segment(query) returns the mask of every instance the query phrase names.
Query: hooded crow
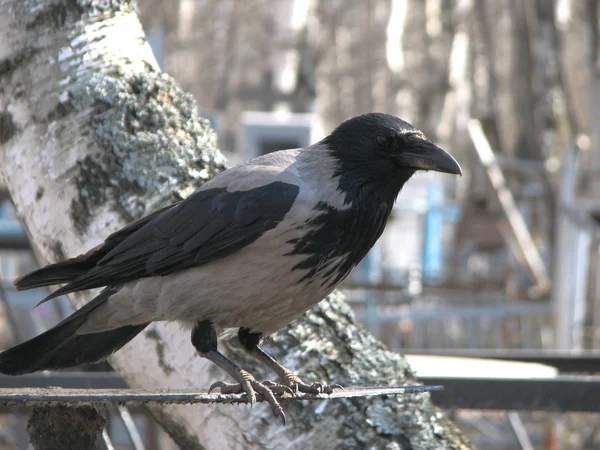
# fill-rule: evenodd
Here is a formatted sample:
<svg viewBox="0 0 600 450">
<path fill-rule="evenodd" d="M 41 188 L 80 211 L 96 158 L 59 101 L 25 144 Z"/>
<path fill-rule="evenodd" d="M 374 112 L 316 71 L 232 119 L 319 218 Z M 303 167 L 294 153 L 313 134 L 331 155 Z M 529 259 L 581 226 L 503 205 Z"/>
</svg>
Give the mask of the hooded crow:
<svg viewBox="0 0 600 450">
<path fill-rule="evenodd" d="M 154 212 L 109 236 L 104 243 L 83 255 L 41 268 L 14 281 L 18 290 L 67 283 L 41 301 L 82 290 L 104 287 L 97 297 L 50 330 L 0 354 L 0 372 L 11 376 L 49 369 L 60 369 L 101 361 L 125 345 L 153 321 L 176 321 L 191 329 L 191 340 L 199 355 L 212 361 L 236 380 L 236 384 L 214 383 L 223 392 L 245 392 L 252 403 L 257 393 L 264 396 L 276 415 L 286 419 L 275 395 L 284 392 L 331 392 L 331 386 L 318 383 L 306 384 L 260 348 L 261 339 L 281 329 L 324 298 L 348 275 L 381 236 L 399 191 L 415 172 L 422 169 L 461 175 L 460 165 L 446 152 L 432 143 L 416 128 L 395 116 L 372 112 L 346 121 L 323 140 L 305 149 L 284 150 L 264 155 L 220 173 L 184 200 Z M 218 352 L 217 337 L 235 329 L 241 345 L 280 377 L 278 383 L 259 381 Z"/>
</svg>

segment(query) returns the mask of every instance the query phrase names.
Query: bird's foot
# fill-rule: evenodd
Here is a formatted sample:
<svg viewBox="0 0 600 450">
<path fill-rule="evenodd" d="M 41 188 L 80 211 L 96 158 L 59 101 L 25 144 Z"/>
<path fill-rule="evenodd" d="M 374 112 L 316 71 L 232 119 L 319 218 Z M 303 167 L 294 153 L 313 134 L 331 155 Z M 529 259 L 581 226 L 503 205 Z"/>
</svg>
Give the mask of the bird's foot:
<svg viewBox="0 0 600 450">
<path fill-rule="evenodd" d="M 209 394 L 214 389 L 219 389 L 222 394 L 233 394 L 246 393 L 248 398 L 248 402 L 252 407 L 256 401 L 256 394 L 262 395 L 265 401 L 271 406 L 274 416 L 281 418 L 285 426 L 286 418 L 283 409 L 280 404 L 275 395 L 283 395 L 286 393 L 293 395 L 294 393 L 290 387 L 269 382 L 262 383 L 257 381 L 248 371 L 240 370 L 240 376 L 237 383 L 228 383 L 220 381 L 213 383 L 208 390 Z"/>
<path fill-rule="evenodd" d="M 322 394 L 320 393 L 331 394 L 335 388 L 343 390 L 342 386 L 338 384 L 330 384 L 319 382 L 315 382 L 311 384 L 308 384 L 302 381 L 297 375 L 287 369 L 281 376 L 279 385 L 285 386 L 292 390 L 295 393 Z"/>
</svg>

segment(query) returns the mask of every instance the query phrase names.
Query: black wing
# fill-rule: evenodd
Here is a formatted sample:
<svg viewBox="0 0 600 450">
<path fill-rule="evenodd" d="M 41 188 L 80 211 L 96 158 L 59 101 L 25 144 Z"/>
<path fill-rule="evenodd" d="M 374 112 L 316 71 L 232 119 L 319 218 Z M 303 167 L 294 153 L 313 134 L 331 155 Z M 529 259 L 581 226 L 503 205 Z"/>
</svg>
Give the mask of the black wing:
<svg viewBox="0 0 600 450">
<path fill-rule="evenodd" d="M 14 284 L 17 290 L 23 290 L 71 282 L 82 274 L 95 267 L 98 262 L 109 252 L 129 236 L 163 212 L 178 205 L 180 201 L 159 209 L 144 217 L 127 225 L 109 236 L 103 243 L 93 248 L 84 254 L 37 269 L 15 280 Z"/>
<path fill-rule="evenodd" d="M 141 278 L 165 275 L 192 267 L 202 265 L 229 255 L 253 242 L 266 232 L 280 223 L 291 208 L 299 192 L 299 186 L 278 181 L 251 190 L 229 192 L 224 188 L 215 188 L 197 191 L 185 200 L 154 215 L 140 226 L 133 227 L 133 231 L 123 239 L 126 228 L 112 235 L 104 245 L 111 245 L 107 252 L 102 246 L 91 254 L 93 265 L 66 285 L 48 296 L 43 301 L 75 291 L 119 284 Z"/>
</svg>

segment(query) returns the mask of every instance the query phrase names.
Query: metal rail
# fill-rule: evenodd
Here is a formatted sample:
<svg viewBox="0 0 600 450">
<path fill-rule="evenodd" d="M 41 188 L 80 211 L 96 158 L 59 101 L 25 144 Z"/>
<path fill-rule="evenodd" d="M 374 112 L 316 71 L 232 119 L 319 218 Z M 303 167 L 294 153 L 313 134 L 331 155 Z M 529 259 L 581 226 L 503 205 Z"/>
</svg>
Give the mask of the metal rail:
<svg viewBox="0 0 600 450">
<path fill-rule="evenodd" d="M 237 404 L 247 403 L 247 394 L 234 394 L 208 393 L 204 391 L 180 390 L 110 389 L 68 389 L 52 387 L 43 388 L 0 389 L 0 405 L 11 406 L 67 405 L 74 406 L 92 405 L 97 406 L 126 405 L 155 404 L 205 404 L 214 403 Z M 289 395 L 278 396 L 279 401 L 325 400 L 385 396 L 394 396 L 444 390 L 442 386 L 417 386 L 406 386 L 354 388 L 335 391 L 330 394 L 310 394 L 298 393 L 293 396 Z M 256 399 L 261 402 L 261 395 Z"/>
<path fill-rule="evenodd" d="M 555 378 L 525 379 L 497 379 L 470 377 L 464 378 L 420 377 L 421 382 L 444 385 L 444 392 L 432 392 L 432 401 L 438 406 L 449 409 L 508 410 L 579 412 L 600 412 L 600 376 L 560 376 Z"/>
<path fill-rule="evenodd" d="M 529 230 L 517 205 L 513 195 L 509 188 L 504 175 L 497 161 L 496 156 L 486 136 L 481 123 L 477 120 L 471 119 L 468 123 L 468 131 L 477 154 L 493 187 L 494 192 L 510 225 L 509 229 L 515 240 L 526 268 L 535 284 L 529 291 L 533 299 L 547 296 L 553 286 L 545 264 L 536 246 Z"/>
<path fill-rule="evenodd" d="M 438 377 L 420 377 L 420 381 L 428 386 L 417 386 L 382 388 L 349 388 L 329 395 L 323 394 L 315 396 L 302 394 L 294 398 L 282 397 L 281 401 L 308 400 L 317 400 L 406 394 L 430 390 L 433 402 L 441 407 L 449 409 L 570 411 L 600 412 L 600 376 L 560 376 L 553 378 L 535 379 L 466 377 L 462 378 Z M 147 391 L 125 389 L 128 385 L 115 373 L 64 373 L 50 374 L 38 374 L 16 377 L 0 376 L 0 405 L 25 407 L 46 402 L 62 402 L 106 404 L 139 404 L 149 402 L 178 403 L 245 403 L 245 395 L 226 395 L 215 393 L 208 395 L 204 392 L 155 390 Z M 40 388 L 31 386 L 76 386 L 78 389 Z M 44 398 L 44 394 L 53 396 Z"/>
<path fill-rule="evenodd" d="M 556 368 L 560 372 L 564 374 L 569 373 L 600 373 L 600 352 L 573 353 L 557 351 L 508 350 L 463 349 L 420 349 L 410 350 L 402 350 L 403 354 L 462 357 L 511 361 L 536 363 L 548 365 Z"/>
</svg>

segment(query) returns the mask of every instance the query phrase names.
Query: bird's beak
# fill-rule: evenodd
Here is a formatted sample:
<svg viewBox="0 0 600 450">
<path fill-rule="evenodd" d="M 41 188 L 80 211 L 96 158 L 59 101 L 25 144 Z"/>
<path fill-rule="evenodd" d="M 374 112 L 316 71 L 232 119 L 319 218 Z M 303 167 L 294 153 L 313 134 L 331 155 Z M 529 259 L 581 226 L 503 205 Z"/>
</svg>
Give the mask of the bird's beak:
<svg viewBox="0 0 600 450">
<path fill-rule="evenodd" d="M 403 166 L 414 168 L 420 170 L 430 170 L 447 173 L 462 175 L 462 171 L 458 162 L 447 152 L 429 141 L 425 141 L 423 145 L 419 145 L 417 152 L 403 151 L 396 156 Z"/>
</svg>

